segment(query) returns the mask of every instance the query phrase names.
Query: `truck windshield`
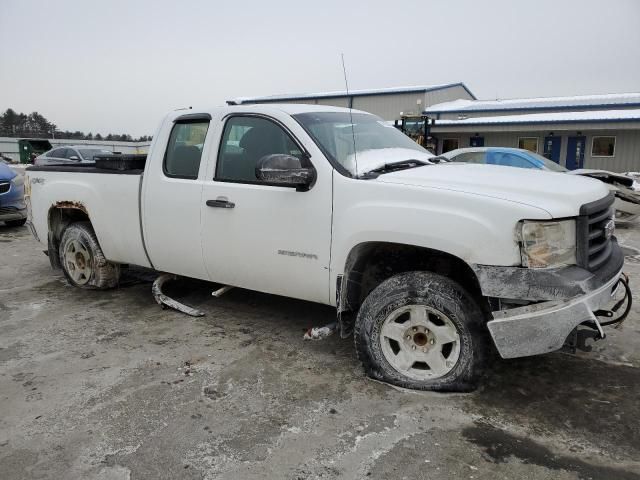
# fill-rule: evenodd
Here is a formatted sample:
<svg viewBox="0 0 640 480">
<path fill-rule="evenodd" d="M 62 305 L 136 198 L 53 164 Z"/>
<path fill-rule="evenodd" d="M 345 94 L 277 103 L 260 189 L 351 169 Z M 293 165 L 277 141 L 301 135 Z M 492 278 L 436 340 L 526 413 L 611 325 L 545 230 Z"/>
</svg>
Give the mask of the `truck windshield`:
<svg viewBox="0 0 640 480">
<path fill-rule="evenodd" d="M 360 177 L 373 170 L 392 163 L 416 160 L 428 163 L 433 155 L 399 131 L 392 125 L 386 123 L 380 118 L 370 114 L 342 112 L 299 113 L 293 116 L 305 129 L 324 153 L 333 161 L 340 165 L 355 177 Z"/>
</svg>

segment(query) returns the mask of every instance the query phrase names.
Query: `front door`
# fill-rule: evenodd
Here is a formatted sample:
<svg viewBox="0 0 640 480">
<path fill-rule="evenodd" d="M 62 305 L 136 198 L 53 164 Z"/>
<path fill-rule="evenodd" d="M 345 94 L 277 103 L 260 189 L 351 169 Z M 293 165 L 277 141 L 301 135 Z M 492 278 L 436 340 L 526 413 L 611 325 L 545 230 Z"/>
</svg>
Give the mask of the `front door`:
<svg viewBox="0 0 640 480">
<path fill-rule="evenodd" d="M 586 141 L 586 136 L 570 136 L 568 139 L 567 147 L 566 168 L 570 170 L 580 169 L 583 168 L 584 162 L 584 152 Z"/>
<path fill-rule="evenodd" d="M 472 137 L 470 137 L 470 147 L 483 147 L 484 145 L 484 137 L 476 136 Z"/>
<path fill-rule="evenodd" d="M 544 140 L 544 156 L 549 159 L 557 163 L 561 162 L 560 161 L 561 137 L 553 136 L 547 136 Z"/>
<path fill-rule="evenodd" d="M 269 154 L 286 154 L 306 158 L 305 150 L 287 127 L 272 118 L 252 115 L 234 115 L 227 118 L 224 126 L 213 179 L 205 182 L 201 201 L 202 245 L 206 268 L 212 282 L 329 304 L 329 260 L 331 235 L 332 184 L 331 169 L 315 166 L 318 178 L 308 191 L 299 191 L 295 188 L 264 183 L 258 180 L 255 171 L 257 160 Z M 310 162 L 317 164 L 327 160 L 313 157 Z"/>
</svg>

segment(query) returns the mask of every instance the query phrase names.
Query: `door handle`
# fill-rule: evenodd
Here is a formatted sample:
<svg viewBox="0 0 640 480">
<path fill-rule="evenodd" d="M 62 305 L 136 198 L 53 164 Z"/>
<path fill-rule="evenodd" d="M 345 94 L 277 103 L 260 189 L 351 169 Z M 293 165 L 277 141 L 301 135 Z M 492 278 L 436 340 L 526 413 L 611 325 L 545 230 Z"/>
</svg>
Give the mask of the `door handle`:
<svg viewBox="0 0 640 480">
<path fill-rule="evenodd" d="M 235 203 L 222 199 L 218 199 L 214 200 L 208 200 L 206 201 L 206 205 L 210 207 L 225 208 L 229 209 L 235 207 Z"/>
</svg>

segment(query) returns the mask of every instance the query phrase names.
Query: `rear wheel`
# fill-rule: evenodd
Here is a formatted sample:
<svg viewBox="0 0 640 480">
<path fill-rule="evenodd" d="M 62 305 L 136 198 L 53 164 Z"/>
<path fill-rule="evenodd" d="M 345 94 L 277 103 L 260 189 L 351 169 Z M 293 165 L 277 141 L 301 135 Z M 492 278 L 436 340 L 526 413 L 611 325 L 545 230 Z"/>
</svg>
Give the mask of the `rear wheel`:
<svg viewBox="0 0 640 480">
<path fill-rule="evenodd" d="M 64 273 L 69 282 L 78 287 L 88 289 L 107 289 L 117 286 L 120 274 L 120 266 L 106 260 L 89 221 L 70 224 L 65 230 L 60 241 L 59 254 L 60 261 Z"/>
<path fill-rule="evenodd" d="M 363 303 L 356 322 L 355 339 L 358 355 L 370 377 L 403 387 L 424 390 L 455 391 L 469 391 L 475 387 L 483 369 L 488 346 L 488 338 L 482 312 L 471 295 L 455 282 L 445 277 L 428 272 L 408 272 L 391 277 L 374 289 Z"/>
<path fill-rule="evenodd" d="M 22 226 L 26 223 L 26 219 L 20 219 L 18 220 L 11 220 L 5 221 L 5 223 L 7 226 L 14 227 Z"/>
</svg>

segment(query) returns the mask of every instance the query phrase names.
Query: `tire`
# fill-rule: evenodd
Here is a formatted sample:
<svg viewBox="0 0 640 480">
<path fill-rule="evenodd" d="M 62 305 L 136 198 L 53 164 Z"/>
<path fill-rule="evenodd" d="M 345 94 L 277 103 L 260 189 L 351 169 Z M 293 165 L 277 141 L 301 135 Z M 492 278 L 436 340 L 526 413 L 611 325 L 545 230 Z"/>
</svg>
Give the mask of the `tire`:
<svg viewBox="0 0 640 480">
<path fill-rule="evenodd" d="M 356 320 L 354 338 L 357 353 L 368 375 L 372 378 L 405 388 L 420 390 L 447 391 L 470 391 L 476 388 L 479 379 L 482 375 L 489 350 L 489 340 L 483 313 L 472 296 L 460 285 L 448 278 L 429 272 L 407 272 L 389 278 L 372 291 L 362 304 Z"/>
<path fill-rule="evenodd" d="M 25 225 L 26 221 L 26 217 L 25 219 L 13 220 L 11 220 L 5 221 L 5 224 L 10 227 L 17 227 Z"/>
<path fill-rule="evenodd" d="M 70 283 L 77 287 L 87 289 L 107 289 L 117 287 L 120 275 L 120 266 L 106 260 L 90 222 L 78 222 L 70 225 L 65 229 L 60 242 L 59 251 L 60 263 L 65 276 Z"/>
</svg>

